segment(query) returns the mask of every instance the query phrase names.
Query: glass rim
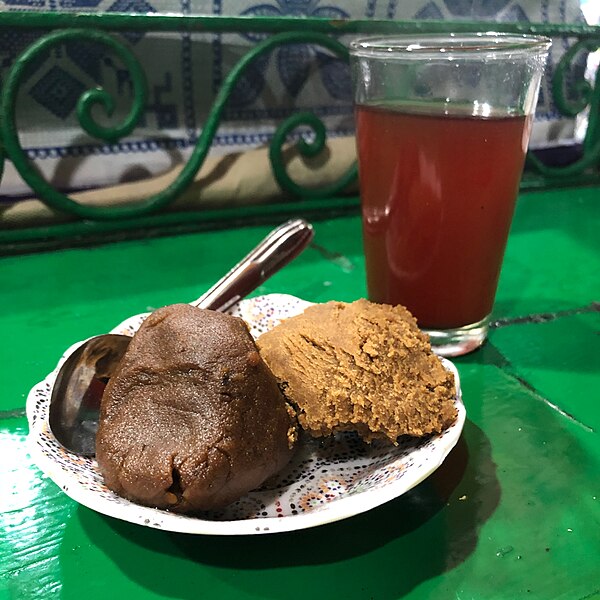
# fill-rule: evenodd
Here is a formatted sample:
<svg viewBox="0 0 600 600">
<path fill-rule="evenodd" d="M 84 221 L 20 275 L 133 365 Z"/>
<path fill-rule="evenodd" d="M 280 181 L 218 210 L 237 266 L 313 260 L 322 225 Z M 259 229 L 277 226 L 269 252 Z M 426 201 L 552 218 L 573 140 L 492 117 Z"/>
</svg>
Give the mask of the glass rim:
<svg viewBox="0 0 600 600">
<path fill-rule="evenodd" d="M 404 34 L 361 37 L 350 42 L 350 52 L 352 56 L 385 58 L 453 60 L 459 58 L 471 58 L 485 56 L 507 56 L 515 53 L 534 54 L 545 54 L 553 43 L 549 37 L 529 34 L 517 34 L 488 31 L 472 33 L 451 33 Z"/>
</svg>

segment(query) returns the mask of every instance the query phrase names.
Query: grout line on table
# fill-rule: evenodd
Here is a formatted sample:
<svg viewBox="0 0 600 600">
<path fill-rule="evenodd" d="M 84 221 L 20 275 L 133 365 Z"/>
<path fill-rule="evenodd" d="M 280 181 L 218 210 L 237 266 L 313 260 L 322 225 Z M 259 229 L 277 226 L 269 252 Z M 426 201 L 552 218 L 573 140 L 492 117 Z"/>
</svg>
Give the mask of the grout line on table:
<svg viewBox="0 0 600 600">
<path fill-rule="evenodd" d="M 600 594 L 600 588 L 597 589 L 586 595 L 579 598 L 579 600 L 589 600 L 589 599 L 598 597 Z"/>
<path fill-rule="evenodd" d="M 600 312 L 600 302 L 595 301 L 585 306 L 576 308 L 553 312 L 541 313 L 536 313 L 519 317 L 513 317 L 501 318 L 491 322 L 490 329 L 496 329 L 515 324 L 538 323 L 546 323 L 564 317 L 595 312 Z"/>
<path fill-rule="evenodd" d="M 549 407 L 562 416 L 573 423 L 579 426 L 589 433 L 595 433 L 595 429 L 578 419 L 574 416 L 557 405 L 541 394 L 539 390 L 523 377 L 517 373 L 511 362 L 507 358 L 497 347 L 493 347 L 502 362 L 501 366 L 497 365 L 509 376 L 511 377 L 539 400 L 543 402 Z"/>
<path fill-rule="evenodd" d="M 0 410 L 0 420 L 6 419 L 10 419 L 24 417 L 26 414 L 26 408 L 19 408 L 18 409 L 6 410 Z"/>
<path fill-rule="evenodd" d="M 508 373 L 513 377 L 524 387 L 542 401 L 562 416 L 591 433 L 595 433 L 595 430 L 590 426 L 582 422 L 568 412 L 539 393 L 537 389 L 525 379 L 515 373 Z"/>
<path fill-rule="evenodd" d="M 354 265 L 351 260 L 342 254 L 328 249 L 315 243 L 311 243 L 311 247 L 321 254 L 322 257 L 327 260 L 340 267 L 344 272 L 348 273 L 354 270 Z"/>
</svg>

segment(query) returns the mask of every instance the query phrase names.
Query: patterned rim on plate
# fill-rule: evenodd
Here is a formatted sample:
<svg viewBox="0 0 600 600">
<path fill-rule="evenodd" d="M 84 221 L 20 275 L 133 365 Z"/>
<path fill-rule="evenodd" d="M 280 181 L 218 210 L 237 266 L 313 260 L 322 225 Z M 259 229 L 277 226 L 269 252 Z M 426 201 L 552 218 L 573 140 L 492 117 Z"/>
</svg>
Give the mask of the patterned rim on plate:
<svg viewBox="0 0 600 600">
<path fill-rule="evenodd" d="M 304 437 L 290 464 L 261 487 L 222 510 L 209 512 L 193 517 L 138 505 L 116 495 L 105 486 L 94 459 L 79 457 L 66 450 L 56 441 L 48 427 L 48 411 L 51 392 L 59 369 L 68 356 L 83 342 L 79 342 L 67 349 L 54 370 L 29 392 L 26 408 L 30 428 L 29 443 L 32 456 L 37 464 L 66 494 L 79 503 L 100 513 L 141 525 L 176 532 L 217 535 L 246 535 L 298 530 L 340 520 L 369 510 L 403 494 L 422 481 L 439 467 L 458 440 L 465 422 L 466 414 L 461 397 L 459 377 L 454 364 L 442 358 L 444 366 L 454 374 L 457 391 L 455 402 L 458 414 L 457 421 L 440 435 L 418 440 L 405 438 L 395 447 L 383 442 L 364 444 L 355 434 L 345 433 L 321 440 Z M 310 303 L 289 295 L 272 294 L 242 301 L 229 311 L 247 322 L 254 338 L 271 329 L 282 320 L 302 312 Z M 145 313 L 127 319 L 110 332 L 132 335 L 149 314 Z"/>
</svg>

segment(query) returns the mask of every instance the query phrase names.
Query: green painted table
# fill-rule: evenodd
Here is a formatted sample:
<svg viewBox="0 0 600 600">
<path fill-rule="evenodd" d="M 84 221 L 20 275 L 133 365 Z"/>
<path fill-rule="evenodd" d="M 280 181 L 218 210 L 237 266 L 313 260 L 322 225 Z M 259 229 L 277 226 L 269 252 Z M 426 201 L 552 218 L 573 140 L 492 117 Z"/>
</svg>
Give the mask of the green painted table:
<svg viewBox="0 0 600 600">
<path fill-rule="evenodd" d="M 584 599 L 600 596 L 600 311 L 600 189 L 582 188 L 522 195 L 508 246 L 495 311 L 496 323 L 486 347 L 456 361 L 461 376 L 468 419 L 459 444 L 438 472 L 405 496 L 353 519 L 296 533 L 238 538 L 177 535 L 116 521 L 75 504 L 36 468 L 27 453 L 24 402 L 29 388 L 51 370 L 65 347 L 84 337 L 104 332 L 127 316 L 172 302 L 193 300 L 268 231 L 266 226 L 221 231 L 0 259 L 1 302 L 0 311 L 2 382 L 0 401 L 0 598 L 194 598 L 243 599 L 370 598 L 487 599 L 547 598 Z M 359 218 L 355 216 L 316 222 L 315 244 L 256 293 L 285 291 L 313 301 L 352 300 L 365 294 Z"/>
</svg>

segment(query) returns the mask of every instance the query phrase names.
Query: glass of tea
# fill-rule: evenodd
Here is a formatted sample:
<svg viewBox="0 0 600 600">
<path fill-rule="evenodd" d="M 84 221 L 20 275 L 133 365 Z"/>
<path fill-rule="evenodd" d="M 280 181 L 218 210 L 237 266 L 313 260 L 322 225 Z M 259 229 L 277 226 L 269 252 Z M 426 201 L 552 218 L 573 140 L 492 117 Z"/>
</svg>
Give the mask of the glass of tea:
<svg viewBox="0 0 600 600">
<path fill-rule="evenodd" d="M 355 100 L 355 113 L 364 245 L 369 298 L 375 302 L 406 305 L 429 336 L 435 351 L 444 356 L 457 356 L 478 348 L 485 340 L 526 153 L 539 86 L 551 40 L 537 36 L 490 33 L 411 35 L 360 39 L 352 42 L 350 51 Z"/>
</svg>

